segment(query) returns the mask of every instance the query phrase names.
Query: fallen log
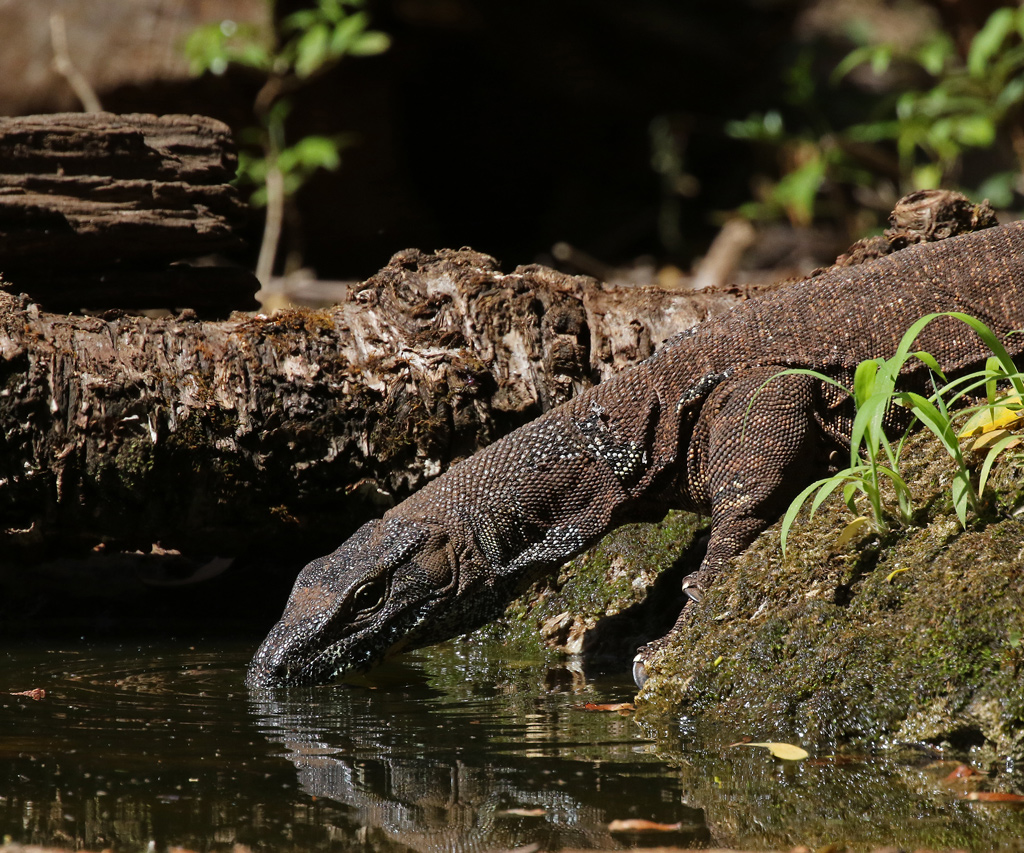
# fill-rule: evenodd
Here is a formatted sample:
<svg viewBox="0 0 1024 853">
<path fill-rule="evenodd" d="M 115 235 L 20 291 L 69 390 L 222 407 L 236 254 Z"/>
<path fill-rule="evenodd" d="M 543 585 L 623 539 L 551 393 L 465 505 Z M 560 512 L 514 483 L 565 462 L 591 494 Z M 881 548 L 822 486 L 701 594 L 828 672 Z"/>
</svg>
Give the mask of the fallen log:
<svg viewBox="0 0 1024 853">
<path fill-rule="evenodd" d="M 228 267 L 220 280 L 214 267 L 204 267 L 201 289 L 188 281 L 191 267 L 173 266 L 178 261 L 239 250 L 243 244 L 239 231 L 246 218 L 246 207 L 231 184 L 238 161 L 228 126 L 203 116 L 164 116 L 73 113 L 0 119 L 0 271 L 7 283 L 54 311 L 113 308 L 186 308 L 225 315 L 232 309 L 255 308 L 256 277 Z"/>
<path fill-rule="evenodd" d="M 504 275 L 492 258 L 466 250 L 425 254 L 412 250 L 396 254 L 389 265 L 334 307 L 203 323 L 186 313 L 172 318 L 63 316 L 45 312 L 26 298 L 0 293 L 0 551 L 30 557 L 96 547 L 149 550 L 153 542 L 184 551 L 230 554 L 303 541 L 330 550 L 357 524 L 403 497 L 456 461 L 610 374 L 650 355 L 662 340 L 743 298 L 734 290 L 688 294 L 648 288 L 615 288 L 534 265 Z"/>
</svg>

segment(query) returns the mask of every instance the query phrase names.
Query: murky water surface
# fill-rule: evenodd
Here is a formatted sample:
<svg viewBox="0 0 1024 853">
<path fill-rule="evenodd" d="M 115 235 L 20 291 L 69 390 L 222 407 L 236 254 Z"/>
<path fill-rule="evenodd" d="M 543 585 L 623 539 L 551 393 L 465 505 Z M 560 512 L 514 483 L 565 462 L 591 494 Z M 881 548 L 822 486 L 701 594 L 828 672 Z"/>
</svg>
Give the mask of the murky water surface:
<svg viewBox="0 0 1024 853">
<path fill-rule="evenodd" d="M 911 764 L 885 759 L 818 756 L 797 764 L 780 762 L 761 750 L 728 748 L 736 733 L 701 733 L 672 720 L 657 728 L 642 728 L 627 714 L 583 710 L 583 704 L 629 701 L 633 691 L 626 679 L 586 680 L 563 665 L 512 659 L 488 650 L 443 647 L 407 657 L 359 684 L 253 696 L 241 684 L 252 646 L 218 641 L 208 644 L 0 647 L 0 834 L 20 843 L 133 851 L 173 847 L 226 851 L 239 842 L 255 850 L 480 850 L 732 845 L 760 849 L 842 842 L 865 847 L 885 843 L 992 850 L 1024 850 L 1024 817 L 1020 811 L 969 802 L 941 780 L 951 767 L 924 760 Z M 671 831 L 619 832 L 608 825 L 631 818 L 676 825 Z M 35 688 L 47 691 L 41 700 L 10 694 Z"/>
</svg>

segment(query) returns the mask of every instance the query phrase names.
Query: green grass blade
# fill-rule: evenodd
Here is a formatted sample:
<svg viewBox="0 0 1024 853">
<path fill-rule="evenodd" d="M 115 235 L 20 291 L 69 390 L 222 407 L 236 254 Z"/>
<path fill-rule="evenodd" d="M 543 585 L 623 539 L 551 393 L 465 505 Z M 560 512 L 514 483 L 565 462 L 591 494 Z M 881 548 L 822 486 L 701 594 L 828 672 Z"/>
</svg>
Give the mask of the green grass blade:
<svg viewBox="0 0 1024 853">
<path fill-rule="evenodd" d="M 1024 396 L 1024 382 L 1017 370 L 1012 358 L 993 331 L 982 321 L 972 316 L 959 312 L 947 312 L 946 316 L 953 317 L 965 323 L 973 329 L 998 360 L 1006 377 L 1011 381 L 1017 393 Z"/>
<path fill-rule="evenodd" d="M 966 470 L 960 470 L 955 473 L 951 485 L 951 490 L 953 506 L 962 528 L 967 529 L 966 519 L 968 507 L 975 505 L 973 488 Z"/>
<path fill-rule="evenodd" d="M 786 553 L 786 547 L 789 531 L 799 512 L 810 495 L 816 491 L 826 486 L 832 481 L 838 479 L 842 481 L 843 471 L 838 474 L 813 482 L 800 492 L 792 501 L 783 518 L 780 533 L 780 543 L 783 557 Z"/>
<path fill-rule="evenodd" d="M 949 417 L 939 410 L 937 406 L 921 395 L 914 392 L 902 392 L 900 396 L 923 424 L 938 438 L 949 455 L 962 467 L 963 461 L 958 439 Z"/>
<path fill-rule="evenodd" d="M 859 363 L 856 368 L 854 378 L 854 391 L 853 395 L 856 407 L 860 408 L 873 392 L 881 361 L 874 359 L 868 359 Z"/>
<path fill-rule="evenodd" d="M 854 465 L 860 457 L 860 450 L 862 446 L 869 460 L 877 458 L 881 442 L 884 437 L 882 422 L 890 401 L 889 395 L 876 393 L 867 399 L 857 410 L 851 432 L 851 461 Z"/>
<path fill-rule="evenodd" d="M 990 447 L 981 467 L 979 475 L 978 494 L 983 495 L 991 470 L 996 459 L 1005 449 L 1019 440 L 1019 436 L 1011 433 L 1001 439 Z"/>
<path fill-rule="evenodd" d="M 816 512 L 820 507 L 834 492 L 838 487 L 842 485 L 852 476 L 856 476 L 851 469 L 846 469 L 832 476 L 829 480 L 822 482 L 821 487 L 816 494 L 810 506 L 810 514 L 812 518 Z"/>
<path fill-rule="evenodd" d="M 939 376 L 945 381 L 945 376 L 940 366 L 935 358 L 928 352 L 921 350 L 910 354 L 915 358 L 923 363 Z"/>
<path fill-rule="evenodd" d="M 908 485 L 901 475 L 897 471 L 880 465 L 877 470 L 879 474 L 887 478 L 892 482 L 898 497 L 902 495 L 909 501 L 912 496 Z"/>
</svg>

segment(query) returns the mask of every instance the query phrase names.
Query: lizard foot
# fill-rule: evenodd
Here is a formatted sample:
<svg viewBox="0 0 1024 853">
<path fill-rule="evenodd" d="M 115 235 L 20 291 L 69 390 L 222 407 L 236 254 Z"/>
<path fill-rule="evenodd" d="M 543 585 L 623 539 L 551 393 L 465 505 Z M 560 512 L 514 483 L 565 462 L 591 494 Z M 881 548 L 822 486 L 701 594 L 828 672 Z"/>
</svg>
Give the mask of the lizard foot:
<svg viewBox="0 0 1024 853">
<path fill-rule="evenodd" d="M 649 676 L 649 665 L 653 658 L 665 648 L 670 645 L 676 635 L 682 628 L 684 622 L 692 616 L 694 605 L 687 603 L 683 608 L 673 627 L 667 634 L 652 642 L 639 648 L 633 660 L 632 673 L 635 684 L 639 688 L 643 688 Z"/>
<path fill-rule="evenodd" d="M 639 652 L 633 660 L 632 671 L 633 679 L 638 689 L 642 689 L 648 678 L 646 666 L 642 659 L 642 655 Z"/>
<path fill-rule="evenodd" d="M 714 579 L 714 573 L 709 567 L 705 566 L 698 570 L 688 575 L 684 578 L 681 585 L 683 592 L 685 592 L 689 599 L 696 603 L 700 603 L 704 598 L 708 589 L 711 585 Z"/>
</svg>

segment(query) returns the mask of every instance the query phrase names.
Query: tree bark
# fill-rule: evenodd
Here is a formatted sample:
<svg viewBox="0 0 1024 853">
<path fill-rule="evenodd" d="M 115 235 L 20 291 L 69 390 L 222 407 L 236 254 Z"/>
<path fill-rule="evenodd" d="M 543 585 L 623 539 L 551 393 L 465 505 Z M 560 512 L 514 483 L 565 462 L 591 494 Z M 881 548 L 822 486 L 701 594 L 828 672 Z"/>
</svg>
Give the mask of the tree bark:
<svg viewBox="0 0 1024 853">
<path fill-rule="evenodd" d="M 330 550 L 363 520 L 405 496 L 456 461 L 625 366 L 647 357 L 665 338 L 744 298 L 736 290 L 689 294 L 645 288 L 617 289 L 534 265 L 503 275 L 492 258 L 466 250 L 424 254 L 411 250 L 396 255 L 388 266 L 333 307 L 204 323 L 184 314 L 174 318 L 62 316 L 43 312 L 26 298 L 0 293 L 0 551 L 32 558 L 105 546 L 120 549 L 162 547 L 225 554 L 314 542 Z"/>
</svg>

